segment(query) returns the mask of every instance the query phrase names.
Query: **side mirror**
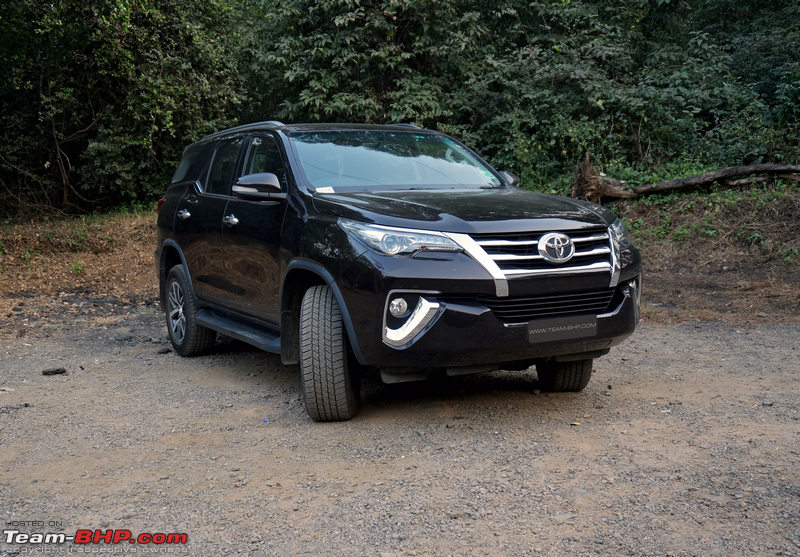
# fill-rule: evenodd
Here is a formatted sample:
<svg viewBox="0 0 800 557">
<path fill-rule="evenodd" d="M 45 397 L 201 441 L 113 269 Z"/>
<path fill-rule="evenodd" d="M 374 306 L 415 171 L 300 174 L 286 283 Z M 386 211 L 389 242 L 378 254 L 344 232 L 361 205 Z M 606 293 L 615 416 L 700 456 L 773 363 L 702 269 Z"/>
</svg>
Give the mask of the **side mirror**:
<svg viewBox="0 0 800 557">
<path fill-rule="evenodd" d="M 240 177 L 232 188 L 232 193 L 238 197 L 251 200 L 281 200 L 286 198 L 286 194 L 282 192 L 280 182 L 277 176 L 272 173 L 257 173 Z"/>
<path fill-rule="evenodd" d="M 513 187 L 518 187 L 520 182 L 520 178 L 514 174 L 508 171 L 503 170 L 499 172 L 499 173 L 503 179 Z"/>
</svg>

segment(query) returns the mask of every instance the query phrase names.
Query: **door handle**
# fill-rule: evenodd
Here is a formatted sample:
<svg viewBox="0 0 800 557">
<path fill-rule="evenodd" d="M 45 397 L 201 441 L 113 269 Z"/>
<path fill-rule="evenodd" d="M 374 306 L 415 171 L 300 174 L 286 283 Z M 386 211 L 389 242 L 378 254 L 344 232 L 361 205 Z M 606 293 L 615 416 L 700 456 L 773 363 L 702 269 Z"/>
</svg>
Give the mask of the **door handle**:
<svg viewBox="0 0 800 557">
<path fill-rule="evenodd" d="M 238 224 L 239 223 L 239 219 L 232 214 L 228 215 L 223 218 L 223 223 L 228 226 L 234 226 Z"/>
<path fill-rule="evenodd" d="M 181 220 L 185 220 L 191 216 L 191 214 L 188 210 L 184 208 L 177 212 L 177 217 L 181 219 Z"/>
</svg>

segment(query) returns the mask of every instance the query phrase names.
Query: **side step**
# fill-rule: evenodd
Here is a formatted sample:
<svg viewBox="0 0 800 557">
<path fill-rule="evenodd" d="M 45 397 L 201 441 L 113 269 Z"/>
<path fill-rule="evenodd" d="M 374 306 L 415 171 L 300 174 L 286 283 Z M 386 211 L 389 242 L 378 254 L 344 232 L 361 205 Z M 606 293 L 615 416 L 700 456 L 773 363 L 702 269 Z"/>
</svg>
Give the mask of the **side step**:
<svg viewBox="0 0 800 557">
<path fill-rule="evenodd" d="M 195 319 L 198 324 L 217 331 L 233 338 L 243 341 L 265 351 L 273 353 L 280 354 L 281 350 L 281 345 L 280 336 L 265 329 L 246 324 L 240 322 L 221 315 L 209 309 L 200 309 L 196 314 Z"/>
</svg>

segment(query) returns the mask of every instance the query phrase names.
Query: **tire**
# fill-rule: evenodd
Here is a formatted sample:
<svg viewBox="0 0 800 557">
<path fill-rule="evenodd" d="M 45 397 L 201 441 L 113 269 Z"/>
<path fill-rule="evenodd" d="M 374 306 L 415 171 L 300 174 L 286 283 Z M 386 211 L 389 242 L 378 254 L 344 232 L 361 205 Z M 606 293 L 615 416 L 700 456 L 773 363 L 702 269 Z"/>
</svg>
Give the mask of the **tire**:
<svg viewBox="0 0 800 557">
<path fill-rule="evenodd" d="M 587 385 L 591 377 L 593 364 L 593 359 L 587 359 L 583 360 L 558 362 L 552 360 L 541 364 L 537 364 L 537 374 L 543 390 L 553 392 L 575 392 L 583 390 Z"/>
<path fill-rule="evenodd" d="M 195 317 L 198 305 L 187 276 L 182 266 L 176 265 L 170 271 L 167 277 L 165 288 L 165 298 L 163 302 L 169 339 L 175 352 L 183 356 L 191 356 L 205 352 L 214 345 L 216 338 L 216 332 L 200 325 L 195 322 Z"/>
<path fill-rule="evenodd" d="M 310 417 L 315 421 L 338 421 L 349 420 L 357 414 L 360 404 L 360 394 L 359 375 L 353 372 L 349 354 L 347 337 L 343 324 L 340 309 L 329 286 L 315 286 L 308 289 L 302 299 L 299 336 L 301 384 L 305 406 Z"/>
</svg>

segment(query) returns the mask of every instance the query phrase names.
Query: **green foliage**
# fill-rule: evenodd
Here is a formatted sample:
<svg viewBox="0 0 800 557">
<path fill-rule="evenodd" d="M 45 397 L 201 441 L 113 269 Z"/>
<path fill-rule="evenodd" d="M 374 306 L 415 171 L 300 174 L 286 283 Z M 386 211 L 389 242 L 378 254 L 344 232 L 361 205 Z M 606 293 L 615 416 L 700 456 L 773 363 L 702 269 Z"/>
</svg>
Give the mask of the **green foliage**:
<svg viewBox="0 0 800 557">
<path fill-rule="evenodd" d="M 84 270 L 84 265 L 82 259 L 77 259 L 74 264 L 70 267 L 70 272 L 76 276 L 81 274 Z"/>
<path fill-rule="evenodd" d="M 52 3 L 24 0 L 4 1 L 0 18 L 0 62 L 10 77 L 0 83 L 1 128 L 0 139 L 0 197 L 6 212 L 48 206 L 71 210 L 115 205 L 124 202 L 150 201 L 163 190 L 186 142 L 233 122 L 241 94 L 233 51 L 238 41 L 232 9 L 224 0 L 184 0 L 177 2 L 122 0 L 104 0 L 88 3 L 71 0 Z"/>
<path fill-rule="evenodd" d="M 249 58 L 248 79 L 258 112 L 292 120 L 410 121 L 449 132 L 486 153 L 494 164 L 521 174 L 525 186 L 556 193 L 565 193 L 569 174 L 585 151 L 615 167 L 678 175 L 688 168 L 663 168 L 674 160 L 691 161 L 691 170 L 734 164 L 798 158 L 800 148 L 794 128 L 781 125 L 800 107 L 796 89 L 800 40 L 794 4 L 788 1 L 743 7 L 740 3 L 722 3 L 730 25 L 721 26 L 713 16 L 716 3 L 657 2 L 619 0 L 526 2 L 511 0 L 501 5 L 478 1 L 406 0 L 313 2 L 290 0 L 259 5 L 264 12 L 251 37 L 255 57 Z M 758 32 L 747 36 L 760 45 L 778 29 L 782 44 L 768 43 L 783 70 L 774 74 L 775 86 L 762 94 L 746 70 L 762 63 L 755 55 L 743 61 L 744 46 L 730 43 L 727 34 L 739 14 L 746 13 L 758 23 Z"/>
<path fill-rule="evenodd" d="M 553 0 L 489 2 L 480 0 L 101 0 L 91 3 L 8 0 L 0 8 L 0 61 L 8 77 L 0 83 L 0 214 L 11 215 L 48 206 L 68 211 L 108 206 L 148 207 L 161 194 L 185 144 L 236 122 L 277 118 L 289 121 L 411 122 L 450 133 L 482 152 L 493 164 L 521 175 L 525 187 L 565 194 L 576 163 L 587 151 L 611 176 L 641 183 L 737 164 L 771 161 L 797 163 L 800 154 L 800 7 L 795 0 L 700 0 Z"/>
</svg>

